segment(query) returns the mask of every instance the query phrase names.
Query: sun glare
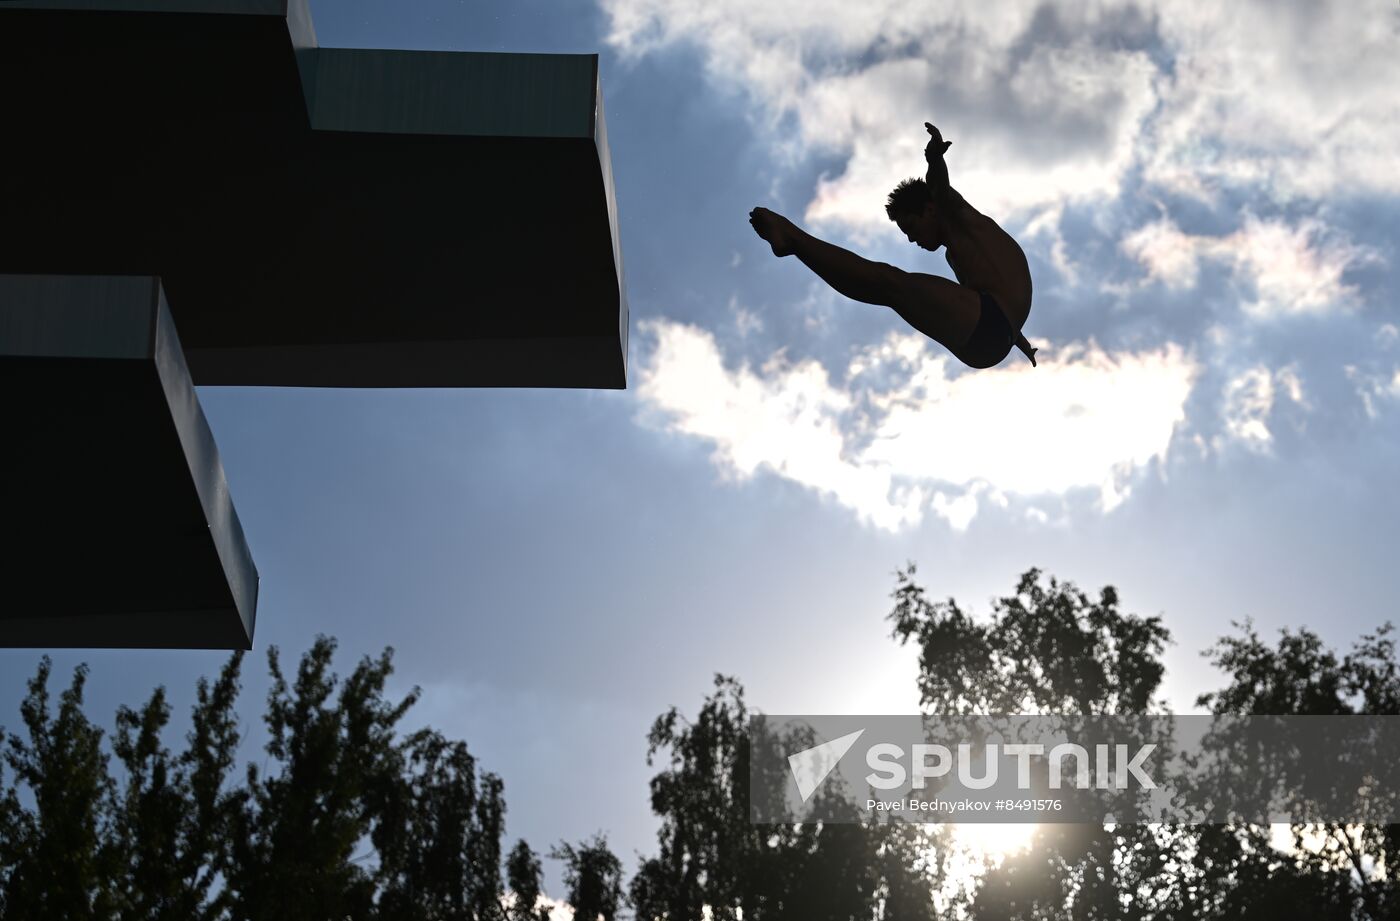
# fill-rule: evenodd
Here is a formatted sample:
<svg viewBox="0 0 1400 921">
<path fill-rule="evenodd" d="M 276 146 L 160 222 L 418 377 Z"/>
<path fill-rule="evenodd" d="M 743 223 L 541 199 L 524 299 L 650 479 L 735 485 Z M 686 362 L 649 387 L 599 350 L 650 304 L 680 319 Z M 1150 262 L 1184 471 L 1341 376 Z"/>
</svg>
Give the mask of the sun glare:
<svg viewBox="0 0 1400 921">
<path fill-rule="evenodd" d="M 1008 856 L 1027 849 L 1031 843 L 1038 825 L 1033 823 L 960 823 L 953 828 L 953 840 L 966 849 L 973 861 L 991 860 L 996 863 Z"/>
</svg>

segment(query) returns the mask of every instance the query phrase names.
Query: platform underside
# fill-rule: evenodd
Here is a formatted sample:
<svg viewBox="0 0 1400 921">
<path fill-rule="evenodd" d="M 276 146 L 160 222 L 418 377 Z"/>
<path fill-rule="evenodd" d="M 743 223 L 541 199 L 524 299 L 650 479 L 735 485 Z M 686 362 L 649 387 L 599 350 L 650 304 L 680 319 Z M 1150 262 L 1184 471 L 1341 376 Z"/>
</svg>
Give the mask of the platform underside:
<svg viewBox="0 0 1400 921">
<path fill-rule="evenodd" d="M 160 275 L 196 383 L 331 386 L 478 386 L 625 387 L 627 313 L 609 156 L 594 56 L 317 49 L 301 4 L 223 0 L 208 11 L 110 12 L 119 2 L 0 4 L 0 99 L 7 111 L 6 141 L 0 148 L 0 191 L 7 217 L 0 225 L 0 272 Z"/>
<path fill-rule="evenodd" d="M 0 607 L 0 646 L 251 648 L 258 578 L 230 497 L 219 457 L 180 356 L 179 346 L 157 279 L 135 278 L 0 276 L 0 403 L 4 448 L 0 453 L 0 507 L 5 511 L 0 537 L 0 569 L 4 574 L 4 600 Z"/>
</svg>

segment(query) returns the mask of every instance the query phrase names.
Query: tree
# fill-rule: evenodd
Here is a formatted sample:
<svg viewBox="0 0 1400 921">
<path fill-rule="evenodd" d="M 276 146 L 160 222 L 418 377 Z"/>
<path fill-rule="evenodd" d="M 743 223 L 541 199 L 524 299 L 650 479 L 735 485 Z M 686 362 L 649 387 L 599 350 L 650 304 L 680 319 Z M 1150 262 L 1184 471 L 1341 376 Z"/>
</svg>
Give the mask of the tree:
<svg viewBox="0 0 1400 921">
<path fill-rule="evenodd" d="M 1125 918 L 1148 919 L 1261 918 L 1287 916 L 1383 919 L 1400 914 L 1394 875 L 1399 843 L 1394 826 L 1294 826 L 1290 852 L 1273 847 L 1269 829 L 1250 825 L 1185 827 L 1052 825 L 1041 828 L 1031 848 L 984 873 L 967 908 L 971 917 L 994 919 Z M 1159 620 L 1121 613 L 1116 590 L 1106 586 L 1095 599 L 1032 568 L 1021 577 L 1014 595 L 994 601 L 990 618 L 975 622 L 953 601 L 930 603 L 909 568 L 899 573 L 891 619 L 896 640 L 919 644 L 919 686 L 924 707 L 933 714 L 1003 713 L 1128 714 L 1162 712 L 1165 705 L 1155 700 L 1162 674 L 1161 654 L 1170 636 Z M 1223 689 L 1202 695 L 1197 703 L 1217 713 L 1302 715 L 1395 714 L 1400 703 L 1400 680 L 1390 626 L 1363 637 L 1345 657 L 1335 654 L 1311 630 L 1283 631 L 1276 646 L 1268 646 L 1246 622 L 1239 636 L 1225 637 L 1205 653 L 1227 678 Z"/>
<path fill-rule="evenodd" d="M 923 707 L 932 717 L 1029 713 L 1074 716 L 1135 715 L 1166 712 L 1166 703 L 1157 699 L 1164 670 L 1160 657 L 1171 636 L 1158 617 L 1142 617 L 1121 611 L 1117 590 L 1106 585 L 1094 600 L 1073 585 L 1030 569 L 1019 578 L 1014 593 L 994 601 L 989 618 L 974 621 L 953 599 L 934 603 L 914 580 L 915 566 L 896 572 L 895 605 L 889 617 L 896 642 L 918 644 L 920 668 L 918 682 Z M 1171 888 L 1170 857 L 1180 844 L 1171 832 L 1161 836 L 1145 828 L 1062 824 L 1042 827 L 1031 850 L 1009 857 L 983 874 L 969 909 L 973 917 L 1016 919 L 1121 917 L 1125 897 L 1142 904 L 1160 899 Z"/>
<path fill-rule="evenodd" d="M 473 828 L 466 844 L 467 857 L 470 868 L 469 903 L 473 917 L 481 921 L 504 921 L 503 888 L 500 870 L 502 857 L 500 841 L 504 832 L 505 801 L 503 795 L 503 782 L 495 774 L 487 774 L 482 779 Z"/>
<path fill-rule="evenodd" d="M 692 722 L 673 707 L 654 722 L 649 739 L 649 762 L 663 765 L 651 783 L 653 809 L 661 819 L 659 855 L 643 861 L 630 886 L 630 899 L 640 921 L 677 921 L 701 917 L 706 910 L 715 921 L 761 921 L 800 917 L 812 921 L 878 918 L 887 909 L 906 921 L 933 917 L 932 893 L 938 884 L 938 865 L 926 860 L 931 844 L 925 831 L 854 824 L 854 812 L 832 780 L 812 798 L 813 820 L 794 825 L 786 809 L 784 760 L 773 753 L 810 747 L 816 740 L 793 736 L 778 737 L 765 719 L 747 710 L 741 685 L 732 678 L 716 676 L 713 690 Z M 768 773 L 751 771 L 753 746 L 762 746 L 768 756 L 758 760 Z"/>
<path fill-rule="evenodd" d="M 190 820 L 189 793 L 168 750 L 161 743 L 161 732 L 169 722 L 170 711 L 162 688 L 157 688 L 140 712 L 121 707 L 117 714 L 117 728 L 112 747 L 128 773 L 125 789 L 115 808 L 115 838 L 124 848 L 122 871 L 116 882 L 120 901 L 119 916 L 123 919 L 172 919 L 193 917 L 199 910 L 201 893 L 191 885 L 192 879 L 186 875 L 180 839 Z"/>
<path fill-rule="evenodd" d="M 785 821 L 779 776 L 751 790 L 750 745 L 755 738 L 775 745 L 759 724 L 752 736 L 742 687 L 733 679 L 717 674 L 713 693 L 704 701 L 694 722 L 687 721 L 674 706 L 656 719 L 649 734 L 648 764 L 663 762 L 665 767 L 651 780 L 652 809 L 661 819 L 659 856 L 644 861 L 633 881 L 630 897 L 639 919 L 683 919 L 697 917 L 708 907 L 714 919 L 773 917 L 784 890 L 784 873 L 774 861 L 791 832 L 780 825 L 771 829 L 751 823 L 750 807 L 769 822 Z"/>
<path fill-rule="evenodd" d="M 291 917 L 368 918 L 374 910 L 375 880 L 354 853 L 386 818 L 375 806 L 403 773 L 403 758 L 395 742 L 395 726 L 417 697 L 416 689 L 395 706 L 381 696 L 391 668 L 392 649 L 375 660 L 365 657 L 335 694 L 339 681 L 328 671 L 336 643 L 320 636 L 298 667 L 295 684 L 289 687 L 281 669 L 276 648 L 269 648 L 268 661 L 273 678 L 264 719 L 271 735 L 265 749 L 279 769 L 264 775 L 253 765 L 247 767 L 246 794 L 233 810 L 230 829 L 234 852 L 227 880 L 234 916 L 257 921 Z"/>
<path fill-rule="evenodd" d="M 236 713 L 242 653 L 233 654 L 214 683 L 200 679 L 185 750 L 176 755 L 162 742 L 172 714 L 162 687 L 138 709 L 118 707 L 111 747 L 124 774 L 119 785 L 110 777 L 102 733 L 81 713 L 87 666 L 78 667 L 54 717 L 49 705 L 50 662 L 44 657 L 21 708 L 29 738 L 10 735 L 1 766 L 9 766 L 16 784 L 0 791 L 0 916 L 9 919 L 195 919 L 249 921 L 267 917 L 505 920 L 501 857 L 505 804 L 502 781 L 478 770 L 466 746 L 428 728 L 401 738 L 396 726 L 417 697 L 416 689 L 395 703 L 384 696 L 393 650 L 363 660 L 343 681 L 329 671 L 335 643 L 322 636 L 302 658 L 293 683 L 283 674 L 275 647 L 267 655 L 273 680 L 266 709 L 268 767 L 248 766 L 242 785 L 229 782 L 240 738 Z M 33 793 L 34 808 L 22 808 L 19 786 Z"/>
<path fill-rule="evenodd" d="M 237 809 L 244 801 L 244 791 L 225 789 L 234 764 L 240 739 L 234 706 L 241 688 L 239 680 L 244 652 L 233 653 L 212 685 L 203 676 L 198 680 L 190 730 L 186 736 L 187 748 L 180 758 L 180 766 L 190 800 L 188 822 L 183 831 L 182 871 L 190 886 L 204 903 L 191 917 L 213 920 L 227 917 L 230 900 L 226 889 L 211 899 L 205 900 L 216 878 L 232 874 L 231 823 Z"/>
<path fill-rule="evenodd" d="M 499 868 L 505 806 L 500 779 L 489 773 L 478 777 L 476 763 L 463 742 L 448 740 L 434 730 L 422 730 L 406 742 L 407 768 L 390 811 L 373 838 L 381 863 L 382 895 L 379 902 L 381 912 L 389 917 L 436 918 L 466 918 L 488 921 L 504 918 Z"/>
<path fill-rule="evenodd" d="M 0 918 L 9 917 L 7 906 L 9 902 L 8 895 L 13 868 L 17 862 L 16 850 L 20 834 L 20 819 L 22 812 L 18 798 L 13 788 L 9 788 L 0 793 Z M 4 781 L 4 762 L 0 759 L 0 782 Z M 0 727 L 0 736 L 3 736 L 3 727 Z"/>
<path fill-rule="evenodd" d="M 946 876 L 941 861 L 945 848 L 944 835 L 917 825 L 891 825 L 878 830 L 879 839 L 876 851 L 877 905 L 876 921 L 935 921 L 940 915 L 934 893 Z"/>
<path fill-rule="evenodd" d="M 565 862 L 565 881 L 568 891 L 567 901 L 579 921 L 615 921 L 622 898 L 622 864 L 608 847 L 604 836 L 600 834 L 590 840 L 576 845 L 561 843 L 552 850 L 551 857 Z"/>
<path fill-rule="evenodd" d="M 1400 826 L 1325 824 L 1297 824 L 1290 826 L 1291 852 L 1285 855 L 1268 846 L 1264 830 L 1250 826 L 1230 826 L 1214 829 L 1207 854 L 1213 863 L 1210 881 L 1217 882 L 1223 875 L 1236 882 L 1218 899 L 1240 917 L 1269 917 L 1272 909 L 1330 917 L 1383 919 L 1400 915 L 1400 891 L 1393 869 L 1400 858 Z M 1400 716 L 1400 678 L 1391 623 L 1384 624 L 1376 633 L 1361 636 L 1347 655 L 1338 657 L 1314 631 L 1282 629 L 1276 646 L 1266 644 L 1248 621 L 1235 624 L 1238 635 L 1224 637 L 1205 653 L 1229 680 L 1223 689 L 1200 695 L 1197 702 L 1217 714 L 1339 716 L 1358 714 Z"/>
<path fill-rule="evenodd" d="M 549 911 L 548 907 L 540 904 L 543 895 L 542 868 L 539 858 L 523 838 L 512 849 L 506 861 L 507 884 L 513 896 L 512 903 L 507 915 L 509 921 L 548 921 Z"/>
<path fill-rule="evenodd" d="M 115 884 L 121 919 L 148 921 L 220 918 L 222 899 L 208 899 L 214 877 L 227 866 L 227 814 L 230 798 L 223 788 L 233 762 L 239 738 L 232 707 L 237 695 L 242 652 L 232 655 L 212 689 L 203 677 L 198 684 L 188 750 L 176 758 L 161 743 L 161 734 L 171 718 L 163 688 L 158 688 L 140 711 L 119 707 L 113 748 L 127 775 L 123 791 L 113 805 L 114 845 L 120 849 L 122 858 Z"/>
<path fill-rule="evenodd" d="M 897 643 L 916 643 L 920 653 L 919 688 L 923 705 L 929 713 L 954 715 L 1027 713 L 1087 715 L 1165 712 L 1165 703 L 1155 700 L 1164 670 L 1160 657 L 1170 637 L 1159 617 L 1141 617 L 1120 612 L 1117 590 L 1107 585 L 1093 601 L 1073 585 L 1050 578 L 1046 585 L 1039 570 L 1030 569 L 1020 577 L 1015 593 L 994 602 L 990 619 L 979 624 L 951 600 L 930 603 L 924 589 L 913 581 L 915 566 L 896 572 L 895 606 L 889 617 Z"/>
<path fill-rule="evenodd" d="M 47 655 L 41 661 L 20 709 L 29 741 L 11 733 L 4 758 L 18 782 L 26 785 L 34 795 L 34 810 L 21 809 L 12 791 L 5 801 L 6 838 L 0 844 L 0 865 L 7 867 L 3 898 L 8 920 L 63 918 L 76 921 L 111 917 L 118 905 L 113 886 L 120 858 L 111 842 L 110 813 L 106 807 L 114 788 L 107 771 L 107 755 L 102 749 L 102 731 L 88 721 L 82 711 L 83 690 L 88 672 L 86 665 L 76 668 L 71 685 L 61 694 L 56 717 L 50 713 L 47 683 L 52 667 Z"/>
<path fill-rule="evenodd" d="M 343 681 L 330 671 L 335 641 L 318 637 L 290 681 L 270 648 L 267 765 L 234 775 L 241 654 L 234 654 L 213 683 L 201 679 L 184 751 L 173 753 L 163 743 L 172 716 L 162 687 L 137 709 L 119 708 L 110 748 L 123 775 L 113 780 L 102 733 L 82 712 L 87 667 L 80 665 L 54 711 L 49 696 L 50 661 L 43 657 L 20 708 L 26 736 L 4 737 L 0 798 L 0 918 L 11 919 L 194 919 L 244 921 L 282 917 L 491 921 L 546 921 L 540 859 L 524 840 L 502 855 L 506 807 L 502 780 L 481 768 L 466 746 L 428 727 L 403 737 L 397 727 L 419 693 L 385 699 L 393 650 L 362 660 Z M 648 738 L 652 806 L 659 819 L 657 853 L 642 860 L 625 891 L 639 921 L 780 921 L 930 921 L 942 917 L 1027 921 L 1031 919 L 1243 919 L 1301 915 L 1371 921 L 1400 917 L 1400 837 L 1395 826 L 1296 825 L 1291 848 L 1275 848 L 1269 828 L 1251 826 L 1046 825 L 1026 851 L 1008 856 L 950 896 L 950 840 L 936 827 L 862 824 L 834 774 L 811 798 L 801 823 L 788 812 L 786 754 L 816 744 L 809 731 L 784 730 L 748 708 L 740 682 L 720 675 L 692 720 L 673 707 L 654 721 Z M 898 573 L 890 622 L 897 642 L 918 644 L 922 706 L 931 720 L 1028 711 L 1069 717 L 1161 714 L 1162 654 L 1170 638 L 1160 619 L 1124 613 L 1112 586 L 1092 596 L 1031 569 L 978 620 L 952 601 L 932 603 L 910 568 Z M 1270 645 L 1247 623 L 1206 651 L 1224 682 L 1198 701 L 1216 714 L 1400 715 L 1400 667 L 1389 624 L 1339 654 L 1309 630 L 1286 630 Z M 581 921 L 614 921 L 624 900 L 623 867 L 600 835 L 549 852 L 564 864 L 568 901 Z"/>
</svg>

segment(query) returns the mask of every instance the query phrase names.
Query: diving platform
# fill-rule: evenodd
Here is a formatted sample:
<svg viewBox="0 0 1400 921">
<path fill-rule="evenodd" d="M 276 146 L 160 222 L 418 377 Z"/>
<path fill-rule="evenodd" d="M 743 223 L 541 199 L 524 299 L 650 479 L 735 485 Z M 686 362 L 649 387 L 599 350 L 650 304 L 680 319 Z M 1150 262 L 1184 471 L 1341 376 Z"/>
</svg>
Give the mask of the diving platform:
<svg viewBox="0 0 1400 921">
<path fill-rule="evenodd" d="M 0 609 L 0 646 L 251 649 L 258 576 L 233 504 L 213 436 L 200 408 L 159 279 L 147 277 L 0 275 L 0 418 L 5 440 L 0 456 L 0 566 L 5 574 L 5 603 Z"/>
<path fill-rule="evenodd" d="M 0 612 L 0 645 L 249 647 L 253 635 L 256 577 L 194 388 L 213 385 L 360 388 L 471 387 L 625 388 L 627 380 L 628 308 L 597 55 L 321 48 L 305 0 L 0 0 L 0 202 L 0 400 L 25 448 L 5 460 L 5 490 L 21 513 L 0 519 L 0 539 L 18 555 L 6 560 L 7 600 Z"/>
</svg>

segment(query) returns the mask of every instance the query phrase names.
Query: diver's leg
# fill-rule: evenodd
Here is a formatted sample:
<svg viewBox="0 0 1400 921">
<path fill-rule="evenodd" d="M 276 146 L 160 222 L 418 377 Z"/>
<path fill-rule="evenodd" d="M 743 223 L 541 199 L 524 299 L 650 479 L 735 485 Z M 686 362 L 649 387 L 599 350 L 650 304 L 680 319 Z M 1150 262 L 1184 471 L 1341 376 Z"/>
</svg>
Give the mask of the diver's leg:
<svg viewBox="0 0 1400 921">
<path fill-rule="evenodd" d="M 1036 364 L 1035 353 L 1039 350 L 1032 347 L 1022 332 L 1017 331 L 1016 335 L 1015 344 L 1026 356 L 1031 361 L 1033 368 Z"/>
<path fill-rule="evenodd" d="M 909 273 L 888 264 L 875 262 L 810 235 L 782 216 L 763 208 L 757 208 L 749 215 L 758 235 L 770 243 L 776 255 L 794 255 L 839 293 L 854 300 L 895 309 L 912 326 L 950 348 L 956 349 L 967 341 L 976 325 L 981 308 L 978 292 L 947 279 L 919 273 Z"/>
<path fill-rule="evenodd" d="M 750 214 L 750 221 L 758 234 L 770 244 L 777 256 L 795 255 L 834 289 L 848 298 L 879 306 L 893 306 L 899 282 L 894 274 L 900 270 L 886 264 L 874 262 L 808 234 L 783 216 L 764 208 L 755 208 Z"/>
</svg>

